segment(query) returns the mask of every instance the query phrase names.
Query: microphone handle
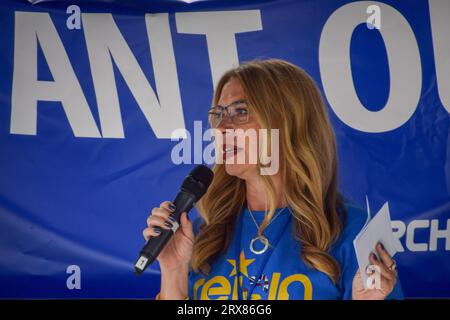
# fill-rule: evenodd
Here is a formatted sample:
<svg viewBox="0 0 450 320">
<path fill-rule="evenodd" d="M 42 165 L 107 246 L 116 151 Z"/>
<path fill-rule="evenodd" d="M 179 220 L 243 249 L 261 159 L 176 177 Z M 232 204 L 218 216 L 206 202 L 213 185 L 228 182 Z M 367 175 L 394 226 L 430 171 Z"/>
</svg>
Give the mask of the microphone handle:
<svg viewBox="0 0 450 320">
<path fill-rule="evenodd" d="M 172 215 L 174 217 L 173 228 L 168 230 L 161 228 L 161 232 L 157 237 L 151 236 L 140 252 L 140 256 L 135 265 L 135 272 L 138 276 L 143 273 L 149 264 L 153 263 L 167 243 L 180 226 L 180 217 L 182 212 L 189 212 L 195 204 L 195 197 L 192 193 L 181 190 L 177 195 L 173 202 L 176 208 Z"/>
</svg>

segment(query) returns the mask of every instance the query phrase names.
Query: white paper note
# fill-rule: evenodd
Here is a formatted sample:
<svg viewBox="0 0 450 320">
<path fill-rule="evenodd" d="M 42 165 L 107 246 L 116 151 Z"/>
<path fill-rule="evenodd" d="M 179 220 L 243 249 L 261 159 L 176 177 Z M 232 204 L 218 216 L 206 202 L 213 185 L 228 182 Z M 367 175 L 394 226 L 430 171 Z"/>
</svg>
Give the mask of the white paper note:
<svg viewBox="0 0 450 320">
<path fill-rule="evenodd" d="M 379 257 L 375 248 L 378 242 L 381 242 L 392 258 L 395 255 L 396 251 L 392 229 L 389 208 L 387 201 L 376 215 L 367 223 L 356 237 L 353 242 L 364 287 L 367 288 L 367 282 L 368 276 L 365 271 L 367 267 L 371 264 L 369 260 L 369 254 L 372 252 L 376 254 L 379 259 Z"/>
</svg>

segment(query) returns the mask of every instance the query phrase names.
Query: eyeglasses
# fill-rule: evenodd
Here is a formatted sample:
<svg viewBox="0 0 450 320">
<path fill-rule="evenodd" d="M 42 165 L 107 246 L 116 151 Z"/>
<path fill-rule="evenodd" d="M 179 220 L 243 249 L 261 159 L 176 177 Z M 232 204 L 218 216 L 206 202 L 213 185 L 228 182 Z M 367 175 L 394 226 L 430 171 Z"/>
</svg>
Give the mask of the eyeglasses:
<svg viewBox="0 0 450 320">
<path fill-rule="evenodd" d="M 245 100 L 238 100 L 226 106 L 222 106 L 218 105 L 212 107 L 208 113 L 208 117 L 211 127 L 216 128 L 220 125 L 225 116 L 225 112 L 229 117 L 231 121 L 234 125 L 238 125 L 247 123 L 249 119 L 249 110 Z"/>
</svg>

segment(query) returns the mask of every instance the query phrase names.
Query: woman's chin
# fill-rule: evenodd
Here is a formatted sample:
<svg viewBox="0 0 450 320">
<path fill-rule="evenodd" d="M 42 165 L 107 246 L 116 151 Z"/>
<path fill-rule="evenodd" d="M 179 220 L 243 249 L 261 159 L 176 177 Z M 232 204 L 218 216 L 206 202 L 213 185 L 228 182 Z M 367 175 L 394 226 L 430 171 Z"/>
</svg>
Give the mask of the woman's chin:
<svg viewBox="0 0 450 320">
<path fill-rule="evenodd" d="M 225 169 L 228 175 L 239 177 L 239 178 L 244 179 L 249 173 L 255 171 L 256 173 L 256 165 L 244 164 L 225 163 Z"/>
</svg>

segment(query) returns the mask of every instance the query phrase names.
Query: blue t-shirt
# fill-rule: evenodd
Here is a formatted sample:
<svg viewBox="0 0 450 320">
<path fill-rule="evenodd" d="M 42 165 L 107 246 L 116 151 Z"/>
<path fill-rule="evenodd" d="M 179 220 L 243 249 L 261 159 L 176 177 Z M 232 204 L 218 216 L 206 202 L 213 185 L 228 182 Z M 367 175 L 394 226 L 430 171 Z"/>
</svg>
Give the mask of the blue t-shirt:
<svg viewBox="0 0 450 320">
<path fill-rule="evenodd" d="M 358 267 L 357 260 L 353 245 L 353 240 L 364 225 L 367 216 L 364 210 L 352 204 L 345 203 L 347 213 L 345 225 L 339 239 L 330 250 L 330 254 L 337 260 L 341 267 L 341 276 L 336 284 L 325 274 L 304 264 L 300 256 L 301 247 L 298 241 L 293 238 L 292 216 L 288 208 L 277 209 L 269 226 L 264 229 L 263 233 L 271 245 L 264 254 L 255 254 L 250 249 L 251 240 L 257 236 L 258 229 L 248 210 L 244 208 L 238 218 L 233 233 L 232 240 L 226 252 L 212 263 L 210 275 L 206 276 L 190 271 L 189 276 L 189 298 L 205 300 L 212 299 L 230 300 L 245 299 L 281 300 L 292 299 L 298 300 L 309 299 L 352 299 L 352 282 Z M 399 279 L 388 299 L 402 299 L 403 297 Z M 253 215 L 258 225 L 263 221 L 265 211 L 252 211 Z M 257 251 L 265 247 L 261 242 L 255 241 L 253 248 Z M 201 217 L 194 221 L 194 232 L 197 233 Z"/>
</svg>

